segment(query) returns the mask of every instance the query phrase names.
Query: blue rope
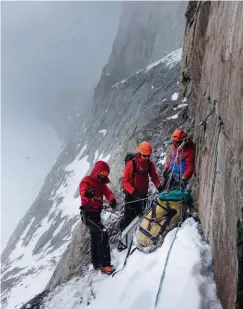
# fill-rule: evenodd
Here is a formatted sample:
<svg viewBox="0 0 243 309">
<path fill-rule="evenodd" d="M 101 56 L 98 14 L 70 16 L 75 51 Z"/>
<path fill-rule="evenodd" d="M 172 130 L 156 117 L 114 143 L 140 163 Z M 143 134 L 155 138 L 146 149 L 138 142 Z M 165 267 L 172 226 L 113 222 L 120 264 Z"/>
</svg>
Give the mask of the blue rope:
<svg viewBox="0 0 243 309">
<path fill-rule="evenodd" d="M 157 292 L 156 299 L 154 307 L 154 309 L 156 309 L 158 304 L 159 298 L 162 288 L 166 272 L 166 268 L 168 264 L 169 258 L 174 244 L 176 239 L 177 234 L 180 224 L 178 226 L 173 240 L 168 251 L 164 267 L 162 275 L 160 280 L 159 287 Z"/>
</svg>

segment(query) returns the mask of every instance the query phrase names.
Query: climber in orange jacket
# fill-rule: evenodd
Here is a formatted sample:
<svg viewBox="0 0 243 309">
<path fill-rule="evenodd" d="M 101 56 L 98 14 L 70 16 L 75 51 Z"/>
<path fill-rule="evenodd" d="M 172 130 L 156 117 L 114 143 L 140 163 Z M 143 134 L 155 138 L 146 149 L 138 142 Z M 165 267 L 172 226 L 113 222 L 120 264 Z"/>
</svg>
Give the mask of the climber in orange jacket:
<svg viewBox="0 0 243 309">
<path fill-rule="evenodd" d="M 135 217 L 142 214 L 146 206 L 148 190 L 149 186 L 149 176 L 160 193 L 161 189 L 161 183 L 157 174 L 154 163 L 150 159 L 152 152 L 152 148 L 150 144 L 146 142 L 142 142 L 138 148 L 138 153 L 131 159 L 126 163 L 123 175 L 122 182 L 124 188 L 125 194 L 125 198 L 124 215 L 121 221 L 120 226 L 121 232 L 125 229 Z M 118 251 L 121 251 L 124 247 L 120 242 L 118 245 Z"/>
<path fill-rule="evenodd" d="M 107 163 L 103 161 L 98 161 L 95 165 L 89 176 L 84 177 L 81 181 L 79 186 L 79 190 L 81 198 L 81 217 L 84 224 L 89 228 L 91 237 L 91 258 L 94 269 L 101 269 L 102 273 L 111 274 L 113 271 L 111 264 L 110 250 L 108 238 L 108 234 L 104 226 L 101 222 L 101 213 L 103 205 L 103 194 L 109 202 L 110 207 L 114 209 L 116 206 L 116 200 L 114 195 L 107 185 L 110 181 L 108 177 L 110 172 L 110 169 Z"/>
<path fill-rule="evenodd" d="M 170 189 L 174 187 L 178 187 L 182 184 L 185 187 L 188 181 L 192 176 L 195 171 L 195 145 L 191 138 L 188 138 L 187 133 L 180 129 L 176 129 L 172 134 L 171 139 L 173 144 L 170 153 L 169 160 L 166 165 L 163 175 L 164 178 L 163 191 L 166 187 Z"/>
</svg>

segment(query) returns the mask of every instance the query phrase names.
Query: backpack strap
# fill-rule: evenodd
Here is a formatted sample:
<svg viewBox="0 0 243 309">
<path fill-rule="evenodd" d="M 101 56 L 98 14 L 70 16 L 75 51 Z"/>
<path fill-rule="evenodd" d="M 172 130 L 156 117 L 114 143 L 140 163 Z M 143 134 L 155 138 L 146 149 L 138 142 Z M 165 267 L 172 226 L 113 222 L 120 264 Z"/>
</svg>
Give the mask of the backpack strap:
<svg viewBox="0 0 243 309">
<path fill-rule="evenodd" d="M 133 167 L 133 171 L 132 176 L 135 176 L 137 172 L 136 167 L 136 160 L 134 156 L 131 160 L 132 160 Z"/>
</svg>

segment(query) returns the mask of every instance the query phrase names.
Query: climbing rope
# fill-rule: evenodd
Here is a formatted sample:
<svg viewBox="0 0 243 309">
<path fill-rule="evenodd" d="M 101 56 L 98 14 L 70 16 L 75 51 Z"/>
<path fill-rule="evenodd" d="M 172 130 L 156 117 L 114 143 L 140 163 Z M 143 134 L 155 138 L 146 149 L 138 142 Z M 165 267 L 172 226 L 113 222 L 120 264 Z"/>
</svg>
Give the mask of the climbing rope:
<svg viewBox="0 0 243 309">
<path fill-rule="evenodd" d="M 159 299 L 162 289 L 165 277 L 166 271 L 167 266 L 169 261 L 170 255 L 176 239 L 177 233 L 182 222 L 182 219 L 178 224 L 175 234 L 175 235 L 168 251 L 166 258 L 162 275 L 160 281 L 158 289 L 156 296 L 155 305 L 154 304 L 154 309 L 156 309 L 158 304 Z"/>
<path fill-rule="evenodd" d="M 119 219 L 123 214 L 122 215 L 122 211 L 125 205 L 135 203 L 141 201 L 154 199 L 157 196 L 155 195 L 151 195 L 145 198 L 134 200 L 135 201 L 126 202 L 120 205 L 121 208 L 119 213 L 117 212 L 113 212 L 115 211 L 110 210 L 110 208 L 109 204 L 105 203 L 102 208 L 103 212 L 104 213 L 108 212 L 115 216 Z M 147 210 L 147 206 L 144 210 L 145 211 Z"/>
<path fill-rule="evenodd" d="M 183 149 L 184 145 L 188 142 L 188 138 L 186 137 L 183 141 L 178 147 L 176 151 L 176 153 L 173 164 L 169 177 L 168 177 L 165 189 L 166 193 L 167 192 L 169 191 L 170 183 L 172 179 L 173 173 L 175 166 L 176 161 L 178 161 L 179 157 L 179 151 L 183 151 Z M 180 184 L 179 188 L 180 187 L 181 190 L 183 186 L 182 180 L 180 175 L 179 184 Z M 181 159 L 180 161 L 180 174 L 181 176 L 182 174 Z"/>
</svg>

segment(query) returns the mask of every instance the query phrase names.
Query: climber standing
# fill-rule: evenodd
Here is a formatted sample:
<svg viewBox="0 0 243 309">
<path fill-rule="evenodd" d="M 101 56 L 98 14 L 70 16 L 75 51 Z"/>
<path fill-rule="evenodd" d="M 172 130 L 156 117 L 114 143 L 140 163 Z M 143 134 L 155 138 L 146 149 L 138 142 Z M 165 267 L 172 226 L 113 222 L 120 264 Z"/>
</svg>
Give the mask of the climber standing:
<svg viewBox="0 0 243 309">
<path fill-rule="evenodd" d="M 142 215 L 143 211 L 146 207 L 147 197 L 149 185 L 149 175 L 152 181 L 159 192 L 162 190 L 161 184 L 155 168 L 154 163 L 150 159 L 152 152 L 152 148 L 149 143 L 144 141 L 140 144 L 138 148 L 138 152 L 132 157 L 126 163 L 123 175 L 122 182 L 124 189 L 125 195 L 125 199 L 124 214 L 120 224 L 121 231 L 123 231 L 133 220 L 137 215 Z M 119 241 L 118 247 L 118 251 L 124 250 L 124 245 Z"/>
<path fill-rule="evenodd" d="M 195 170 L 195 145 L 191 138 L 188 137 L 187 133 L 180 129 L 176 129 L 172 134 L 171 139 L 173 144 L 170 153 L 169 159 L 163 172 L 164 183 L 163 184 L 162 190 L 168 190 L 179 187 L 186 187 L 188 181 L 192 176 Z"/>
<path fill-rule="evenodd" d="M 108 200 L 111 208 L 115 209 L 116 205 L 116 200 L 114 195 L 107 185 L 110 181 L 108 177 L 110 172 L 110 169 L 107 163 L 103 161 L 98 161 L 95 165 L 89 176 L 84 177 L 81 181 L 79 186 L 79 190 L 81 198 L 81 218 L 84 224 L 89 228 L 91 237 L 91 259 L 94 269 L 101 269 L 101 272 L 108 274 L 110 274 L 114 271 L 111 265 L 110 249 L 108 237 L 108 234 L 104 226 L 101 222 L 101 213 L 103 205 L 103 195 Z"/>
</svg>

